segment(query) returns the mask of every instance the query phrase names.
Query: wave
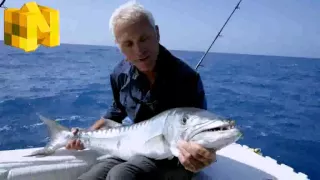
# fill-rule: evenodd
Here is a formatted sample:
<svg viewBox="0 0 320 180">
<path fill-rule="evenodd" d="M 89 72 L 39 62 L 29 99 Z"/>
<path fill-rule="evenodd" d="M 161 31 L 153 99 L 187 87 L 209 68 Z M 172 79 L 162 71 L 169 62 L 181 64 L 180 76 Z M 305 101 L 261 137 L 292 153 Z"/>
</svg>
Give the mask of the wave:
<svg viewBox="0 0 320 180">
<path fill-rule="evenodd" d="M 8 125 L 4 125 L 6 126 L 0 127 L 0 133 L 4 131 L 10 131 L 12 128 Z"/>
<path fill-rule="evenodd" d="M 36 123 L 27 125 L 20 126 L 16 124 L 14 125 L 5 125 L 2 127 L 0 127 L 0 132 L 5 132 L 14 131 L 21 128 L 26 129 L 37 128 L 44 125 L 44 123 L 42 122 L 38 122 L 40 123 Z M 80 122 L 84 122 L 87 120 L 84 120 L 89 118 L 87 116 L 85 119 L 81 118 L 82 117 L 78 115 L 74 115 L 67 118 L 63 118 L 51 119 L 58 122 L 68 121 L 70 125 L 71 124 L 73 123 L 72 121 Z M 92 117 L 91 118 L 92 120 Z"/>
</svg>

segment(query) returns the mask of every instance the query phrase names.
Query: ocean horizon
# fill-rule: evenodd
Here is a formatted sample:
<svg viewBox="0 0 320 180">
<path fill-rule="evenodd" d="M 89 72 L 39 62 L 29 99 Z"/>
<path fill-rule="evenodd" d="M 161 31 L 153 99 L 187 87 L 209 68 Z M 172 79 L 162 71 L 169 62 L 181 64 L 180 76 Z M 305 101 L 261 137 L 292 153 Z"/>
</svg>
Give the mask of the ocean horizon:
<svg viewBox="0 0 320 180">
<path fill-rule="evenodd" d="M 217 114 L 234 119 L 245 136 L 237 143 L 254 148 L 261 148 L 263 155 L 272 157 L 278 161 L 293 168 L 295 172 L 301 172 L 307 174 L 310 179 L 320 179 L 320 174 L 317 169 L 320 165 L 320 127 L 319 123 L 320 111 L 320 62 L 320 58 L 241 54 L 229 53 L 217 53 L 209 52 L 198 70 L 204 83 L 209 110 Z M 117 48 L 112 46 L 63 44 L 54 48 L 39 47 L 36 52 L 26 53 L 22 50 L 6 46 L 0 40 L 0 150 L 6 150 L 44 146 L 48 140 L 46 128 L 36 115 L 37 112 L 56 120 L 67 127 L 89 127 L 105 113 L 112 100 L 111 89 L 109 83 L 109 75 L 113 68 L 123 57 Z M 172 50 L 170 51 L 194 68 L 205 52 L 196 51 Z"/>
</svg>

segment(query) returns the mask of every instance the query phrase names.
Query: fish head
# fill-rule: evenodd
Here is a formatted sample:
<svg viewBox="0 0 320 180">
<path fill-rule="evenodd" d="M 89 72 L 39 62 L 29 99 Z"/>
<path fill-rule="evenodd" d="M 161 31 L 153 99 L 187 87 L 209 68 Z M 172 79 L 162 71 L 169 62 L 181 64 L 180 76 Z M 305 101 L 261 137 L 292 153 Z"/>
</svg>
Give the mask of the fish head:
<svg viewBox="0 0 320 180">
<path fill-rule="evenodd" d="M 235 142 L 240 138 L 242 134 L 235 126 L 235 122 L 218 116 L 208 111 L 203 109 L 193 108 L 177 108 L 168 115 L 166 121 L 163 132 L 164 136 L 170 145 L 171 151 L 175 151 L 174 154 L 177 155 L 177 145 L 180 140 L 183 140 L 188 142 L 192 141 L 200 145 L 205 148 L 212 150 L 219 150 L 226 146 Z"/>
</svg>

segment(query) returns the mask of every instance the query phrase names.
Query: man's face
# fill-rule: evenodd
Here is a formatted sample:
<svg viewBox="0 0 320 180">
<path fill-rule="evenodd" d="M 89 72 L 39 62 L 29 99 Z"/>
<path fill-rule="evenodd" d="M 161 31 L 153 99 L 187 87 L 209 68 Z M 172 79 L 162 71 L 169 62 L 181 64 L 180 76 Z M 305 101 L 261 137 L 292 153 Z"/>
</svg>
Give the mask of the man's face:
<svg viewBox="0 0 320 180">
<path fill-rule="evenodd" d="M 135 23 L 131 23 L 116 25 L 115 29 L 115 36 L 116 40 L 119 45 L 121 51 L 132 64 L 137 67 L 140 71 L 144 72 L 153 70 L 155 65 L 159 50 L 159 33 L 158 28 L 154 29 L 146 18 L 142 17 L 139 21 Z"/>
</svg>

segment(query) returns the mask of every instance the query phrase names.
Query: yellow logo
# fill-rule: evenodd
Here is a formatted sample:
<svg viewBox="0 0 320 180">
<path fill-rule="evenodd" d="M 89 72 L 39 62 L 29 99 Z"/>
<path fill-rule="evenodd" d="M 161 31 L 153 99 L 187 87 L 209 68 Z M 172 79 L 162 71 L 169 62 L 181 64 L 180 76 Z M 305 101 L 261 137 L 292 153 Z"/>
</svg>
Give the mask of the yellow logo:
<svg viewBox="0 0 320 180">
<path fill-rule="evenodd" d="M 19 9 L 15 8 L 11 8 L 5 9 L 4 14 L 4 44 L 21 49 L 27 52 L 35 51 L 40 45 L 48 47 L 54 47 L 60 45 L 59 15 L 59 11 L 48 7 L 37 5 L 37 2 L 28 2 Z"/>
</svg>

